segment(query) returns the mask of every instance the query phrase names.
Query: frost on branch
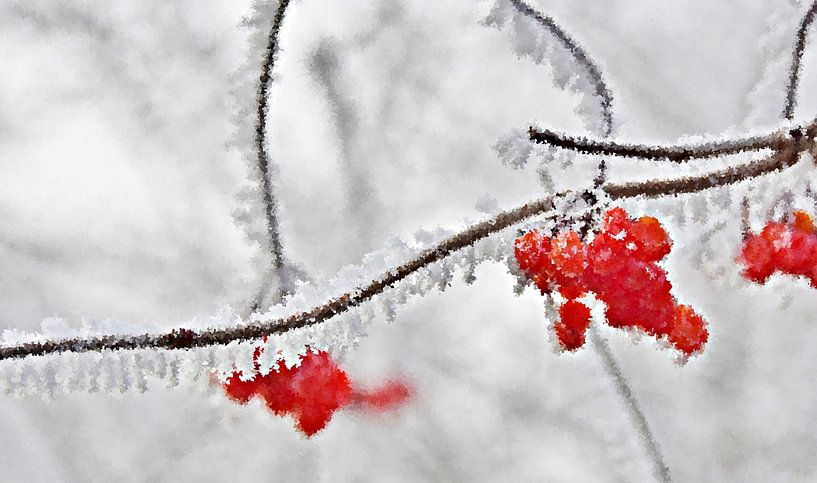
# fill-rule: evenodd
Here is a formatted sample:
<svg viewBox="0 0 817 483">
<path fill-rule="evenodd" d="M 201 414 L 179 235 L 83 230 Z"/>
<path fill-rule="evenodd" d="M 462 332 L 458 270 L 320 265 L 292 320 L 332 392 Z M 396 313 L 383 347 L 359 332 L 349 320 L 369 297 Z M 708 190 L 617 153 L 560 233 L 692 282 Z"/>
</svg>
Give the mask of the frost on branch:
<svg viewBox="0 0 817 483">
<path fill-rule="evenodd" d="M 505 230 L 478 240 L 463 250 L 453 253 L 414 272 L 364 303 L 333 316 L 328 321 L 272 335 L 262 345 L 263 351 L 256 361 L 252 356 L 258 342 L 246 341 L 185 350 L 145 349 L 75 353 L 71 352 L 0 361 L 0 386 L 13 395 L 40 394 L 47 397 L 57 392 L 88 391 L 123 392 L 129 390 L 144 391 L 158 379 L 173 385 L 208 379 L 207 375 L 213 373 L 223 382 L 235 371 L 252 375 L 256 369 L 263 376 L 282 363 L 292 368 L 307 352 L 307 347 L 326 352 L 339 361 L 365 336 L 368 324 L 381 315 L 393 320 L 399 306 L 432 290 L 443 290 L 452 283 L 458 272 L 467 283 L 473 281 L 476 265 L 486 261 L 505 262 L 512 251 L 514 232 Z M 343 293 L 350 293 L 418 255 L 453 234 L 454 230 L 436 229 L 418 232 L 413 240 L 407 241 L 393 238 L 385 249 L 365 255 L 360 265 L 345 266 L 333 277 L 316 277 L 316 282 L 302 282 L 283 304 L 273 306 L 267 312 L 254 314 L 248 320 L 229 308 L 217 314 L 182 323 L 164 322 L 121 323 L 114 321 L 84 321 L 80 327 L 60 319 L 45 320 L 40 333 L 26 333 L 7 330 L 3 332 L 0 345 L 6 347 L 75 339 L 90 339 L 108 336 L 124 340 L 137 340 L 144 334 L 167 334 L 181 327 L 199 333 L 213 329 L 234 329 L 248 324 L 271 323 L 308 311 Z M 540 222 L 523 226 L 551 229 L 550 224 Z"/>
<path fill-rule="evenodd" d="M 683 354 L 690 355 L 701 350 L 709 337 L 705 321 L 688 306 L 678 304 L 671 292 L 672 287 L 664 270 L 656 263 L 669 254 L 672 242 L 656 218 L 644 217 L 634 220 L 621 208 L 613 208 L 606 213 L 600 230 L 589 243 L 583 243 L 579 234 L 574 231 L 562 231 L 552 238 L 534 230 L 517 239 L 515 243 L 515 253 L 519 266 L 545 295 L 556 291 L 566 300 L 559 308 L 559 318 L 554 327 L 559 342 L 565 350 L 575 350 L 584 345 L 586 331 L 590 323 L 590 308 L 581 300 L 591 293 L 605 305 L 605 315 L 608 325 L 619 328 L 637 328 L 657 338 L 664 338 Z"/>
<path fill-rule="evenodd" d="M 517 55 L 533 60 L 536 64 L 549 66 L 553 83 L 556 87 L 580 95 L 580 101 L 574 110 L 590 132 L 609 137 L 613 129 L 612 110 L 612 95 L 603 78 L 599 69 L 580 45 L 565 32 L 552 18 L 544 16 L 521 0 L 497 0 L 489 14 L 483 21 L 485 25 L 505 31 L 508 36 Z M 501 138 L 494 147 L 503 164 L 516 168 L 524 167 L 530 158 L 539 158 L 538 174 L 547 191 L 553 191 L 553 181 L 549 171 L 556 152 L 549 147 L 532 148 L 526 131 L 519 129 Z M 574 155 L 570 153 L 561 153 L 558 159 L 563 168 L 572 163 Z"/>
</svg>

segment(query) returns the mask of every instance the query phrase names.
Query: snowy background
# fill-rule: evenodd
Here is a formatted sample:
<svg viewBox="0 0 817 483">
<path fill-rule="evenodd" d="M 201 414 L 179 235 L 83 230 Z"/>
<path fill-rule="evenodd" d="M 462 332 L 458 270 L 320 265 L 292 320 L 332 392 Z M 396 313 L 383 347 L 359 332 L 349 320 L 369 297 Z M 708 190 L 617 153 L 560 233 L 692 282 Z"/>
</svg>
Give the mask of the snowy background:
<svg viewBox="0 0 817 483">
<path fill-rule="evenodd" d="M 274 4 L 216 1 L 136 2 L 0 0 L 0 328 L 37 330 L 44 318 L 59 316 L 71 321 L 113 319 L 134 325 L 150 319 L 178 324 L 231 306 L 242 311 L 259 289 L 262 253 L 235 215 L 245 207 L 254 174 L 244 158 L 252 147 L 239 135 L 252 127 L 251 107 L 261 63 L 255 42 L 266 37 Z M 258 404 L 237 407 L 204 380 L 171 388 L 155 380 L 146 393 L 56 394 L 49 403 L 34 395 L 0 395 L 0 481 L 217 481 L 240 480 L 327 481 L 650 481 L 651 463 L 615 389 L 590 345 L 572 355 L 555 352 L 539 294 L 530 289 L 518 297 L 506 265 L 485 263 L 470 287 L 456 277 L 449 290 L 409 301 L 390 325 L 380 316 L 343 364 L 354 380 L 372 382 L 404 373 L 417 390 L 410 403 L 396 412 L 376 416 L 340 411 L 318 436 L 308 440 Z M 387 245 L 390 236 L 410 237 L 418 228 L 453 227 L 484 218 L 493 205 L 507 209 L 543 194 L 534 165 L 518 171 L 502 165 L 492 145 L 536 120 L 546 127 L 586 135 L 587 120 L 574 113 L 583 96 L 552 81 L 570 62 L 538 64 L 517 54 L 512 29 L 484 25 L 491 1 L 293 1 L 280 34 L 281 50 L 273 83 L 268 136 L 277 174 L 283 244 L 287 256 L 317 280 Z M 649 421 L 675 481 L 813 481 L 817 476 L 817 392 L 812 383 L 817 352 L 817 293 L 801 281 L 779 276 L 764 288 L 739 280 L 732 259 L 740 237 L 735 219 L 706 248 L 698 239 L 708 223 L 705 211 L 681 224 L 678 213 L 663 219 L 677 244 L 665 263 L 678 296 L 708 318 L 711 336 L 704 353 L 679 366 L 676 355 L 646 338 L 636 343 L 624 332 L 602 329 Z M 680 137 L 778 127 L 794 33 L 807 4 L 788 0 L 609 0 L 538 0 L 532 5 L 556 19 L 599 63 L 613 93 L 619 138 L 672 143 Z M 797 120 L 810 119 L 817 108 L 817 47 L 806 51 Z M 583 188 L 595 162 L 577 159 L 556 184 Z M 633 213 L 667 213 L 666 203 L 627 203 Z M 767 186 L 798 186 L 796 176 L 786 174 Z M 670 203 L 700 207 L 702 198 L 684 197 Z M 739 199 L 726 208 L 738 217 Z M 756 228 L 767 207 L 757 207 Z"/>
</svg>

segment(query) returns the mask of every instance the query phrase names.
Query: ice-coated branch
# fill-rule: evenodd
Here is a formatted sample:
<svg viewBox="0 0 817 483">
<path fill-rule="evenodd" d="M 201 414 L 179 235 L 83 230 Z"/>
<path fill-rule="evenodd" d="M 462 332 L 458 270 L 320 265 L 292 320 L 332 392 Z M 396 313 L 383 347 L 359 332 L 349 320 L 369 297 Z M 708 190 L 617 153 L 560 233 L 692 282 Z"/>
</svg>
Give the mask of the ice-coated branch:
<svg viewBox="0 0 817 483">
<path fill-rule="evenodd" d="M 815 0 L 806 12 L 800 23 L 797 33 L 795 47 L 793 51 L 788 83 L 786 93 L 786 100 L 783 112 L 783 117 L 790 120 L 793 118 L 794 112 L 797 102 L 797 94 L 802 61 L 806 45 L 808 35 L 808 31 L 817 14 L 817 0 Z"/>
<path fill-rule="evenodd" d="M 482 239 L 534 216 L 553 211 L 559 198 L 567 195 L 563 193 L 546 197 L 500 213 L 492 218 L 474 225 L 436 244 L 405 263 L 358 287 L 309 310 L 271 321 L 227 328 L 198 331 L 183 328 L 162 334 L 116 335 L 29 343 L 0 348 L 0 360 L 67 352 L 76 352 L 128 350 L 144 348 L 183 349 L 228 344 L 232 342 L 260 339 L 266 335 L 281 334 L 295 329 L 308 327 L 322 323 L 363 303 L 416 272 Z M 769 158 L 701 175 L 665 180 L 654 180 L 624 184 L 606 184 L 602 188 L 611 198 L 618 199 L 642 196 L 653 197 L 695 192 L 739 182 L 784 169 L 797 163 L 800 153 L 813 148 L 817 125 L 811 123 L 804 134 L 797 130 L 787 139 L 782 148 Z"/>
<path fill-rule="evenodd" d="M 605 81 L 598 66 L 579 43 L 573 38 L 550 17 L 538 12 L 522 0 L 508 0 L 520 13 L 534 20 L 550 32 L 572 55 L 576 62 L 580 64 L 587 74 L 593 86 L 595 93 L 600 98 L 604 129 L 603 135 L 606 137 L 612 135 L 613 125 L 612 105 L 613 99 L 612 94 Z"/>
<path fill-rule="evenodd" d="M 661 450 L 651 430 L 645 415 L 624 376 L 607 342 L 599 332 L 595 324 L 591 324 L 589 328 L 590 338 L 594 346 L 602 359 L 603 365 L 615 384 L 618 391 L 623 399 L 640 435 L 644 438 L 644 443 L 650 455 L 655 475 L 663 482 L 671 482 L 670 471 L 664 460 Z"/>
<path fill-rule="evenodd" d="M 604 78 L 598 65 L 577 40 L 568 34 L 552 17 L 546 16 L 534 9 L 522 0 L 508 0 L 521 14 L 535 21 L 553 35 L 571 55 L 574 61 L 580 65 L 586 73 L 595 94 L 598 99 L 601 111 L 602 128 L 602 134 L 606 139 L 613 134 L 613 95 Z M 603 184 L 607 177 L 607 166 L 605 161 L 601 160 L 598 165 L 598 171 L 593 184 L 597 188 Z"/>
<path fill-rule="evenodd" d="M 722 140 L 692 145 L 672 145 L 668 146 L 632 144 L 625 144 L 604 140 L 594 140 L 583 137 L 569 135 L 544 129 L 542 130 L 530 127 L 528 132 L 531 141 L 585 154 L 602 155 L 653 160 L 667 160 L 678 163 L 686 162 L 690 160 L 716 157 L 750 151 L 757 151 L 765 149 L 778 149 L 782 144 L 781 133 L 772 133 L 767 135 L 728 140 Z"/>
<path fill-rule="evenodd" d="M 262 183 L 264 204 L 273 270 L 278 274 L 279 280 L 283 280 L 284 257 L 278 222 L 277 203 L 270 177 L 270 156 L 266 147 L 267 114 L 268 108 L 269 86 L 271 79 L 278 47 L 278 35 L 290 0 L 280 0 L 278 5 L 269 34 L 266 52 L 258 85 L 255 133 L 255 144 L 257 155 L 257 167 Z M 256 299 L 254 308 L 261 303 L 261 298 L 266 287 L 264 286 L 261 293 Z"/>
</svg>

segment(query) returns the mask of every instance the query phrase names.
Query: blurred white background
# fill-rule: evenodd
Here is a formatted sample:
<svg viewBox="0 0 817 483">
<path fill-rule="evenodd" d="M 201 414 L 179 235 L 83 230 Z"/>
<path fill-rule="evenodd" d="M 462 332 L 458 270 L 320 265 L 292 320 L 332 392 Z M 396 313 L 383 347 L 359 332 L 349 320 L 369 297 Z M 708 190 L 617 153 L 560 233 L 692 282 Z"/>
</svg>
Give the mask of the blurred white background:
<svg viewBox="0 0 817 483">
<path fill-rule="evenodd" d="M 261 268 L 252 261 L 258 250 L 231 216 L 252 172 L 231 140 L 242 118 L 239 90 L 260 73 L 240 70 L 252 53 L 248 36 L 266 35 L 269 24 L 241 26 L 242 17 L 255 15 L 249 1 L 0 1 L 0 327 L 36 330 L 44 318 L 184 321 L 229 305 L 241 308 L 255 295 Z M 355 380 L 372 381 L 405 373 L 418 390 L 410 405 L 377 417 L 340 411 L 325 430 L 308 440 L 257 404 L 236 407 L 205 382 L 167 389 L 159 382 L 146 393 L 57 395 L 53 401 L 0 395 L 0 481 L 426 481 L 649 481 L 651 464 L 620 399 L 590 345 L 573 355 L 554 352 L 539 295 L 530 289 L 517 298 L 506 266 L 484 264 L 471 287 L 457 279 L 449 290 L 410 302 L 392 324 L 378 323 L 343 364 Z M 507 33 L 481 24 L 493 5 L 487 1 L 351 1 L 293 0 L 282 30 L 268 135 L 278 177 L 283 243 L 287 255 L 314 277 L 328 276 L 385 244 L 390 235 L 408 236 L 420 227 L 450 226 L 485 216 L 475 206 L 486 195 L 505 209 L 543 194 L 533 167 L 516 171 L 500 164 L 492 147 L 499 138 L 538 119 L 548 127 L 584 135 L 585 127 L 574 111 L 580 95 L 554 87 L 549 68 L 517 57 Z M 817 477 L 817 390 L 813 389 L 813 363 L 817 358 L 817 293 L 803 282 L 777 276 L 767 288 L 713 275 L 695 264 L 697 227 L 667 224 L 676 246 L 666 263 L 678 297 L 708 318 L 711 336 L 705 352 L 679 367 L 674 354 L 645 339 L 637 344 L 623 332 L 603 329 L 650 423 L 675 481 L 814 481 Z M 778 126 L 794 32 L 807 4 L 789 0 L 538 1 L 533 4 L 568 30 L 600 64 L 614 94 L 619 136 L 628 139 L 671 143 L 682 136 Z M 809 119 L 817 109 L 817 46 L 806 50 L 798 119 Z M 730 270 L 740 234 L 733 228 L 723 235 L 713 264 Z M 577 162 L 568 180 L 591 178 L 590 164 Z M 268 18 L 275 5 L 256 4 Z M 652 204 L 627 205 L 647 214 Z"/>
</svg>

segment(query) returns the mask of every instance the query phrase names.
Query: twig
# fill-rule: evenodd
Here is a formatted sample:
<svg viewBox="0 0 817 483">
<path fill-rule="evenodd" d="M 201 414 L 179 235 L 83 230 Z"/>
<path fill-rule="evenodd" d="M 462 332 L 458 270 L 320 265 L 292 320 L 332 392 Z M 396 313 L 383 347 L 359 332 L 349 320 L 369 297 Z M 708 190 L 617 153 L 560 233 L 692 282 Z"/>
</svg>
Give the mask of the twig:
<svg viewBox="0 0 817 483">
<path fill-rule="evenodd" d="M 757 151 L 765 149 L 777 149 L 780 145 L 780 141 L 775 132 L 768 135 L 690 145 L 667 146 L 632 144 L 623 144 L 612 141 L 604 141 L 592 140 L 584 137 L 572 136 L 548 130 L 539 130 L 531 126 L 528 131 L 531 140 L 537 143 L 545 144 L 586 154 L 603 155 L 654 160 L 667 160 L 678 163 L 682 163 L 694 159 L 708 158 L 750 151 Z"/>
<path fill-rule="evenodd" d="M 421 253 L 415 258 L 363 286 L 324 303 L 311 310 L 273 321 L 223 329 L 215 329 L 198 332 L 183 328 L 165 334 L 121 335 L 110 335 L 93 338 L 79 338 L 23 344 L 15 346 L 0 348 L 0 360 L 67 352 L 79 352 L 149 348 L 181 349 L 228 344 L 232 342 L 259 339 L 267 335 L 277 334 L 318 324 L 359 305 L 404 279 L 414 272 L 486 237 L 531 217 L 553 210 L 556 198 L 559 194 L 534 201 L 501 213 L 490 219 L 474 225 Z M 808 127 L 808 135 L 791 139 L 782 150 L 766 160 L 698 176 L 667 180 L 639 182 L 621 185 L 609 183 L 602 188 L 613 199 L 631 198 L 641 196 L 651 197 L 694 192 L 750 179 L 794 165 L 800 152 L 812 146 L 817 127 L 813 124 Z"/>
<path fill-rule="evenodd" d="M 262 181 L 263 195 L 272 263 L 272 268 L 278 276 L 279 282 L 283 280 L 282 269 L 285 264 L 277 214 L 277 201 L 273 192 L 269 170 L 270 164 L 270 156 L 266 148 L 266 135 L 269 85 L 276 55 L 279 49 L 278 42 L 279 31 L 290 0 L 279 0 L 271 29 L 269 33 L 265 59 L 262 65 L 262 73 L 259 79 L 257 114 L 255 130 L 255 145 L 257 153 L 257 165 L 260 177 Z M 253 304 L 252 311 L 256 310 L 261 303 L 269 282 L 265 282 Z M 282 295 L 286 290 L 282 288 L 280 291 Z"/>
<path fill-rule="evenodd" d="M 592 342 L 600 355 L 605 369 L 611 377 L 635 424 L 644 441 L 654 466 L 654 474 L 663 482 L 671 482 L 670 471 L 664 460 L 658 444 L 652 432 L 645 416 L 637 400 L 627 382 L 607 343 L 598 331 L 595 324 L 591 324 L 589 330 Z"/>
<path fill-rule="evenodd" d="M 786 101 L 783 112 L 783 118 L 790 120 L 793 118 L 794 112 L 797 102 L 797 93 L 801 68 L 802 60 L 805 49 L 809 29 L 817 13 L 817 1 L 814 1 L 802 19 L 797 32 L 797 38 L 793 54 L 789 77 L 789 81 L 786 92 Z"/>
<path fill-rule="evenodd" d="M 522 0 L 509 0 L 512 5 L 522 14 L 534 20 L 550 32 L 572 55 L 575 61 L 584 68 L 593 86 L 596 95 L 600 101 L 601 115 L 604 128 L 602 133 L 605 138 L 611 136 L 613 131 L 613 96 L 604 79 L 598 66 L 581 45 L 554 21 L 552 17 L 546 16 L 534 9 Z M 602 159 L 598 166 L 598 172 L 593 186 L 597 188 L 606 180 L 606 163 Z"/>
<path fill-rule="evenodd" d="M 753 161 L 747 164 L 729 167 L 704 176 L 684 177 L 675 179 L 613 185 L 613 183 L 602 188 L 613 198 L 628 198 L 640 196 L 655 197 L 699 192 L 711 188 L 729 185 L 742 181 L 785 169 L 795 164 L 799 160 L 798 156 L 804 149 L 794 144 L 789 144 L 766 159 Z"/>
<path fill-rule="evenodd" d="M 606 137 L 612 134 L 613 126 L 612 104 L 613 97 L 598 67 L 582 46 L 555 22 L 551 17 L 543 15 L 521 0 L 508 0 L 520 13 L 534 20 L 548 30 L 572 55 L 575 60 L 585 69 L 592 84 L 596 94 L 600 99 L 604 129 L 603 135 Z"/>
</svg>

